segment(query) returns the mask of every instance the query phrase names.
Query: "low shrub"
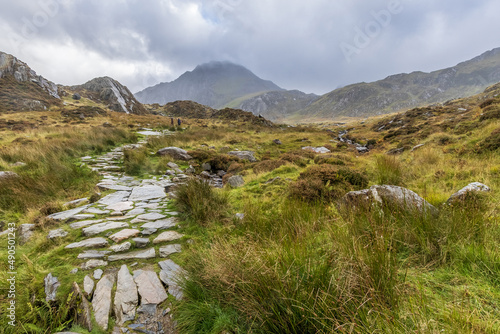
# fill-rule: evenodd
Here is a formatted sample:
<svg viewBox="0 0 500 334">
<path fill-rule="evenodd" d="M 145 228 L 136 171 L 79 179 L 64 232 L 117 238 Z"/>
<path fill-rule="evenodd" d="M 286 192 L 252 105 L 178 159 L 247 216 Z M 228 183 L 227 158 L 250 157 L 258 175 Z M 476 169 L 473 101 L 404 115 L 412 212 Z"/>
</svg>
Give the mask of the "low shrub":
<svg viewBox="0 0 500 334">
<path fill-rule="evenodd" d="M 305 167 L 308 163 L 308 159 L 310 158 L 294 153 L 283 153 L 279 158 L 280 160 L 287 161 L 296 165 L 300 167 Z"/>
<path fill-rule="evenodd" d="M 478 145 L 476 151 L 478 153 L 488 152 L 492 152 L 498 150 L 500 147 L 500 128 L 498 128 L 491 133 L 491 135 L 486 138 L 481 142 Z"/>
<path fill-rule="evenodd" d="M 265 160 L 256 164 L 253 168 L 254 173 L 259 174 L 259 173 L 270 172 L 288 163 L 286 162 L 288 161 L 278 160 Z"/>
</svg>

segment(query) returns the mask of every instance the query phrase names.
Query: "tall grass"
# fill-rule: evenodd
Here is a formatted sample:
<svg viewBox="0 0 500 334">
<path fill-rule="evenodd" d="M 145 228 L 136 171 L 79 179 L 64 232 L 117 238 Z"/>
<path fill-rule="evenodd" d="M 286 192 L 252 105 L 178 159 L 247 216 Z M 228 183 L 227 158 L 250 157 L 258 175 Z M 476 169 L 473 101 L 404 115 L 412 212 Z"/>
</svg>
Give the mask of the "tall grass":
<svg viewBox="0 0 500 334">
<path fill-rule="evenodd" d="M 402 165 L 399 161 L 395 156 L 384 155 L 380 155 L 375 158 L 375 171 L 377 184 L 384 185 L 393 185 L 400 186 L 404 185 L 403 177 L 404 175 L 404 171 Z"/>
</svg>

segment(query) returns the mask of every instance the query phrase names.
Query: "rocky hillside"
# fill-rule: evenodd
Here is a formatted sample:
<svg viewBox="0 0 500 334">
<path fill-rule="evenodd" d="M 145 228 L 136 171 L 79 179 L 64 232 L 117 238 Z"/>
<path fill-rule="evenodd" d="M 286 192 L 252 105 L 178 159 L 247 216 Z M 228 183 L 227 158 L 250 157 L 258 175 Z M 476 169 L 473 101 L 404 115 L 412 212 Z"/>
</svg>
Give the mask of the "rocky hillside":
<svg viewBox="0 0 500 334">
<path fill-rule="evenodd" d="M 256 124 L 268 126 L 273 126 L 273 123 L 263 117 L 256 116 L 250 112 L 245 111 L 238 109 L 226 108 L 218 110 L 202 105 L 192 101 L 175 101 L 167 104 L 155 112 L 160 111 L 168 117 L 175 117 L 195 119 L 212 119 L 236 121 L 241 121 L 250 124 Z"/>
<path fill-rule="evenodd" d="M 0 51 L 0 112 L 7 111 L 31 111 L 46 110 L 52 105 L 60 104 L 60 98 L 57 85 L 52 82 L 39 75 L 26 64 L 9 54 Z"/>
<path fill-rule="evenodd" d="M 69 90 L 77 92 L 82 96 L 104 104 L 108 106 L 112 110 L 129 114 L 147 114 L 148 112 L 141 103 L 137 101 L 132 93 L 124 86 L 117 81 L 109 77 L 102 77 L 93 79 L 82 85 L 69 87 Z"/>
<path fill-rule="evenodd" d="M 320 97 L 314 94 L 307 94 L 297 90 L 289 90 L 287 91 L 274 91 L 265 93 L 245 100 L 237 107 L 245 111 L 249 111 L 256 115 L 261 115 L 272 120 L 280 120 L 285 118 L 289 115 L 306 108 L 312 103 Z"/>
<path fill-rule="evenodd" d="M 228 62 L 210 62 L 196 67 L 193 71 L 188 71 L 172 82 L 162 83 L 144 90 L 135 94 L 139 102 L 151 104 L 155 103 L 164 104 L 180 100 L 189 100 L 215 108 L 222 108 L 226 106 L 234 100 L 252 94 L 257 94 L 268 91 L 283 90 L 271 81 L 263 80 L 244 67 Z"/>
<path fill-rule="evenodd" d="M 330 119 L 343 116 L 356 117 L 363 117 L 388 113 L 431 104 L 457 98 L 478 94 L 490 85 L 500 81 L 500 47 L 487 52 L 473 59 L 459 64 L 453 67 L 429 73 L 419 72 L 394 75 L 373 83 L 360 83 L 347 86 L 324 95 L 319 99 L 295 115 L 299 117 Z"/>
</svg>

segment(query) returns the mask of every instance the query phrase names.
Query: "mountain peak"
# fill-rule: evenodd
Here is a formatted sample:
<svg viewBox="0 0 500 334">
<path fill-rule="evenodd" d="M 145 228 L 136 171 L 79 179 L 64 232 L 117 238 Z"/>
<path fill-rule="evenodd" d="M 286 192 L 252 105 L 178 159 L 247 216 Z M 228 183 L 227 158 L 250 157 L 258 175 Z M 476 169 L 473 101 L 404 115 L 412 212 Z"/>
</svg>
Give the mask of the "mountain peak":
<svg viewBox="0 0 500 334">
<path fill-rule="evenodd" d="M 226 106 L 234 100 L 249 95 L 271 91 L 282 90 L 281 88 L 270 81 L 263 80 L 243 66 L 227 61 L 212 61 L 197 66 L 193 71 L 186 72 L 177 79 L 168 83 L 162 83 L 144 90 L 135 94 L 137 98 L 141 103 L 154 103 L 165 104 L 171 102 L 182 100 L 189 100 L 215 108 L 222 108 Z"/>
</svg>

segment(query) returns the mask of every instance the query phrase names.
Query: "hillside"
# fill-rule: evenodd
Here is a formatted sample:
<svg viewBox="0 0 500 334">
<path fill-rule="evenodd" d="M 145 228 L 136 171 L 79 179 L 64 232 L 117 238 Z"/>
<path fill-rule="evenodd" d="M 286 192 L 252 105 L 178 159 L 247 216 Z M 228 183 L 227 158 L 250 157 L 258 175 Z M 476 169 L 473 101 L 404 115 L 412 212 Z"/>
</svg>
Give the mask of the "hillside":
<svg viewBox="0 0 500 334">
<path fill-rule="evenodd" d="M 101 77 L 93 79 L 82 85 L 67 87 L 70 91 L 78 93 L 82 96 L 97 102 L 103 103 L 112 110 L 119 112 L 123 112 L 127 114 L 137 114 L 139 115 L 148 113 L 142 104 L 136 100 L 133 94 L 124 86 L 114 79 L 107 77 Z"/>
<path fill-rule="evenodd" d="M 500 47 L 487 52 L 473 59 L 449 68 L 429 73 L 415 72 L 408 74 L 401 74 L 390 76 L 382 80 L 371 83 L 361 83 L 350 85 L 326 94 L 312 104 L 295 114 L 294 118 L 298 119 L 303 117 L 321 119 L 332 119 L 344 116 L 353 117 L 364 117 L 389 113 L 445 101 L 452 99 L 473 95 L 482 91 L 488 86 L 500 81 Z"/>
<path fill-rule="evenodd" d="M 222 108 L 232 101 L 246 95 L 269 91 L 280 90 L 282 89 L 270 81 L 263 80 L 244 67 L 228 62 L 211 62 L 197 66 L 193 71 L 188 71 L 172 82 L 165 83 L 161 83 L 155 86 L 147 88 L 142 91 L 135 94 L 136 97 L 140 102 L 150 104 L 156 103 L 163 104 L 180 100 L 189 100 L 215 108 Z"/>
<path fill-rule="evenodd" d="M 51 106 L 60 104 L 60 98 L 57 86 L 52 82 L 39 75 L 26 64 L 15 57 L 0 51 L 0 112 L 9 111 L 23 111 L 46 110 Z"/>
</svg>

